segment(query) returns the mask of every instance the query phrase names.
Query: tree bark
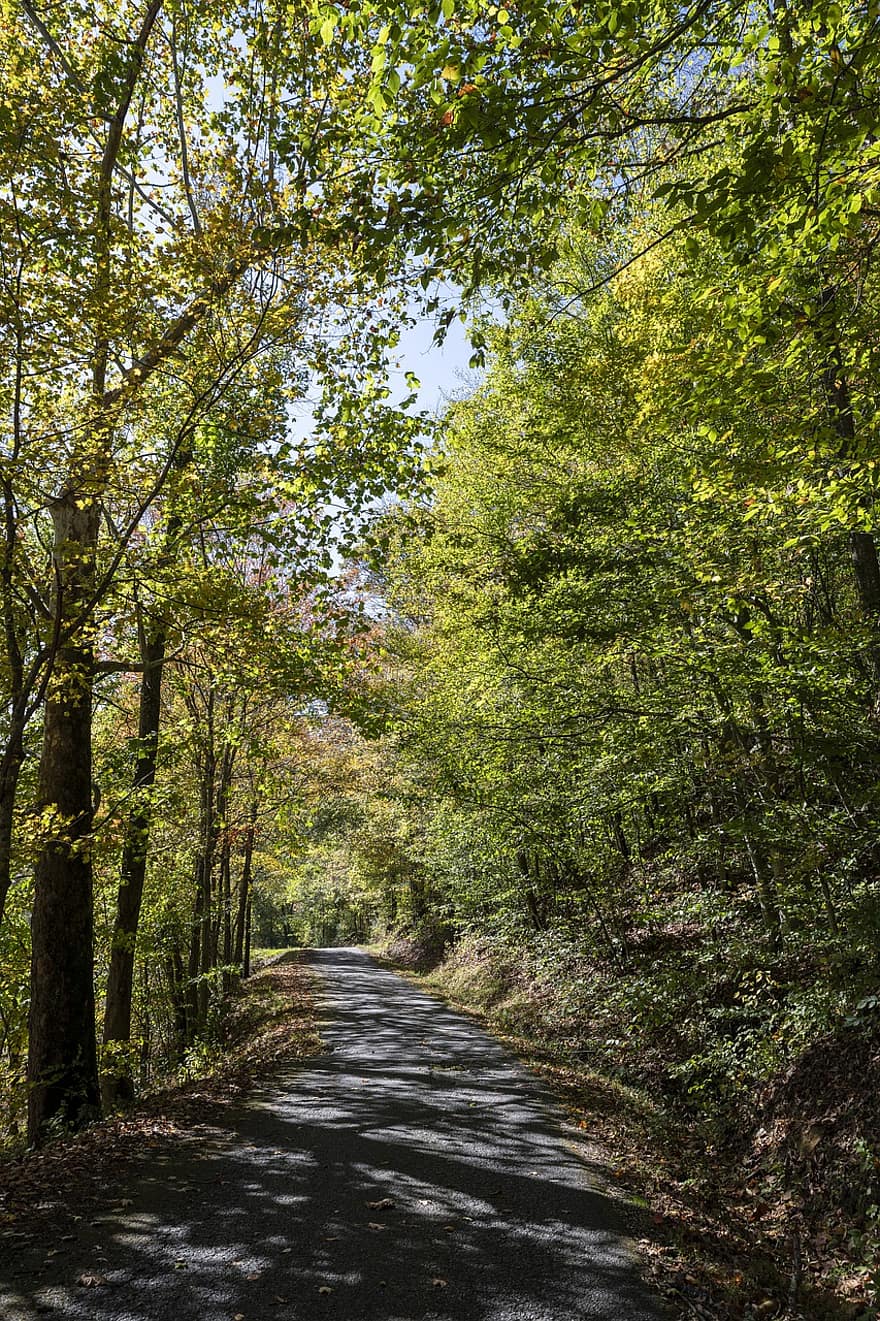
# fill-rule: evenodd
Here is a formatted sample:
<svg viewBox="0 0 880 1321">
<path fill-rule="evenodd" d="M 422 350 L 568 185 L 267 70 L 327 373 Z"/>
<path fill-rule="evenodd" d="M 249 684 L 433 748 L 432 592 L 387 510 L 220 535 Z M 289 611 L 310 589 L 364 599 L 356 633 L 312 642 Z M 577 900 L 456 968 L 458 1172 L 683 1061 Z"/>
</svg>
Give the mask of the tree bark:
<svg viewBox="0 0 880 1321">
<path fill-rule="evenodd" d="M 211 881 L 216 834 L 215 801 L 216 760 L 214 750 L 213 693 L 209 693 L 207 702 L 208 734 L 208 747 L 203 762 L 201 776 L 201 813 L 200 844 L 195 873 L 198 921 L 198 960 L 196 966 L 196 1002 L 195 1037 L 203 1031 L 207 1023 L 209 1003 L 209 988 L 208 981 L 211 965 Z"/>
<path fill-rule="evenodd" d="M 46 699 L 38 801 L 46 832 L 36 866 L 32 934 L 31 1001 L 29 1015 L 28 1134 L 31 1145 L 42 1141 L 52 1125 L 77 1130 L 100 1115 L 93 976 L 92 779 L 91 734 L 93 659 L 91 631 L 81 616 L 88 610 L 98 526 L 97 502 L 70 489 L 51 507 L 55 526 L 56 634 L 59 638 Z"/>
<path fill-rule="evenodd" d="M 203 895 L 200 877 L 197 870 L 191 927 L 186 980 L 184 989 L 185 1017 L 185 1033 L 184 1038 L 186 1045 L 192 1044 L 198 1034 L 199 1024 L 199 1003 L 198 992 L 199 980 L 202 900 Z"/>
<path fill-rule="evenodd" d="M 173 1026 L 173 1049 L 175 1058 L 179 1061 L 183 1058 L 187 1042 L 188 1027 L 186 973 L 181 950 L 176 946 L 166 960 L 166 979 L 168 984 Z"/>
<path fill-rule="evenodd" d="M 875 538 L 871 533 L 853 531 L 850 535 L 850 553 L 860 602 L 864 615 L 876 625 L 880 625 L 880 565 Z"/>
<path fill-rule="evenodd" d="M 156 775 L 165 639 L 163 631 L 145 640 L 141 650 L 144 667 L 140 698 L 137 759 L 133 780 L 134 804 L 127 820 L 106 994 L 103 1040 L 105 1050 L 114 1043 L 128 1043 L 131 1035 L 131 1010 L 136 941 L 146 873 L 149 836 L 152 814 L 150 795 Z M 123 1060 L 120 1051 L 108 1051 L 107 1070 L 101 1075 L 104 1107 L 113 1108 L 130 1104 L 135 1096 L 129 1061 Z"/>
</svg>

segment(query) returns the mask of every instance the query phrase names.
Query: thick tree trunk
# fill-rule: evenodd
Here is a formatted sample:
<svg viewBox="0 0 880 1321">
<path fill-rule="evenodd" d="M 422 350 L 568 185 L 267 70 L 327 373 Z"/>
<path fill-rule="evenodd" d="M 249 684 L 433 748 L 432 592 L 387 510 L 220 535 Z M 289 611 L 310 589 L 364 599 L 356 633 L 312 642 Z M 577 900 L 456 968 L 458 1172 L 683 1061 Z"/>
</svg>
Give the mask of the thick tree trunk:
<svg viewBox="0 0 880 1321">
<path fill-rule="evenodd" d="M 126 825 L 105 1006 L 103 1042 L 107 1052 L 106 1069 L 101 1078 L 104 1106 L 111 1108 L 129 1104 L 135 1098 L 130 1061 L 112 1049 L 114 1043 L 128 1043 L 131 1035 L 131 1011 L 136 942 L 146 872 L 149 834 L 152 815 L 150 792 L 155 783 L 165 642 L 162 632 L 146 640 L 141 650 L 144 669 L 140 698 L 137 760 L 133 779 L 134 803 Z"/>
<path fill-rule="evenodd" d="M 93 976 L 92 789 L 91 732 L 93 660 L 90 629 L 83 617 L 90 599 L 97 531 L 97 505 L 70 492 L 55 502 L 56 627 L 59 640 L 46 699 L 38 801 L 46 834 L 36 866 L 32 930 L 31 1002 L 29 1016 L 29 1141 L 36 1145 L 54 1125 L 74 1130 L 100 1115 Z"/>
<path fill-rule="evenodd" d="M 880 625 L 880 562 L 875 539 L 872 534 L 864 532 L 851 532 L 850 537 L 850 550 L 856 584 L 863 613 L 876 625 Z"/>
</svg>

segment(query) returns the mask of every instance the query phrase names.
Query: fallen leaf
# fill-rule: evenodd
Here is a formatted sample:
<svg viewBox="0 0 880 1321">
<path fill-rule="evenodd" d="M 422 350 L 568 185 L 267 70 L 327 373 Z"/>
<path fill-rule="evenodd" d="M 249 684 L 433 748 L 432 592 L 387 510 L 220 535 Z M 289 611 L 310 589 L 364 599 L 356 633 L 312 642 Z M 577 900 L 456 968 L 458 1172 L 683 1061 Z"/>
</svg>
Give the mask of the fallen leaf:
<svg viewBox="0 0 880 1321">
<path fill-rule="evenodd" d="M 324 1285 L 326 1286 L 318 1286 L 318 1293 L 324 1295 L 330 1295 L 333 1291 L 331 1287 Z"/>
<path fill-rule="evenodd" d="M 251 1281 L 258 1281 L 261 1277 L 261 1272 L 252 1272 L 245 1275 L 246 1280 Z"/>
<path fill-rule="evenodd" d="M 432 1285 L 436 1288 L 444 1288 L 448 1286 L 448 1281 L 440 1277 L 434 1277 L 432 1280 Z"/>
<path fill-rule="evenodd" d="M 367 1202 L 368 1208 L 376 1210 L 388 1209 L 394 1207 L 395 1204 L 393 1199 L 387 1197 L 380 1200 Z"/>
<path fill-rule="evenodd" d="M 93 1288 L 105 1286 L 108 1284 L 107 1278 L 97 1272 L 85 1272 L 77 1278 L 77 1284 L 85 1288 Z"/>
<path fill-rule="evenodd" d="M 233 1321 L 245 1321 L 245 1317 L 243 1313 L 235 1314 Z"/>
<path fill-rule="evenodd" d="M 387 1227 L 385 1224 L 376 1222 L 368 1222 L 368 1228 L 373 1231 L 381 1231 L 386 1229 Z"/>
</svg>

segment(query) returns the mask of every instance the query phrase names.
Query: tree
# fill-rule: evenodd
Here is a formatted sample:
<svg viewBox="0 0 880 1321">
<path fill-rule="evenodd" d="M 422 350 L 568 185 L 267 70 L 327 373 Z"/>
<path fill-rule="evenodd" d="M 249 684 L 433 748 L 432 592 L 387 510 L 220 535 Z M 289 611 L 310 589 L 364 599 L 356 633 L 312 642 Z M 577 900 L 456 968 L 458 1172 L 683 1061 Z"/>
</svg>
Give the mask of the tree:
<svg viewBox="0 0 880 1321">
<path fill-rule="evenodd" d="M 297 342 L 305 304 L 332 322 L 334 300 L 344 300 L 352 283 L 339 262 L 352 232 L 350 174 L 355 168 L 353 140 L 339 130 L 340 117 L 362 92 L 358 79 L 339 78 L 336 61 L 289 10 L 215 5 L 198 13 L 157 1 L 140 6 L 16 7 L 3 29 L 7 106 L 8 289 L 16 314 L 12 356 L 36 369 L 18 377 L 16 453 L 41 466 L 51 488 L 52 590 L 45 630 L 46 660 L 39 807 L 45 830 L 34 900 L 30 1067 L 31 1135 L 35 1141 L 52 1120 L 76 1126 L 97 1112 L 93 1019 L 90 838 L 93 818 L 90 733 L 96 610 L 118 566 L 118 546 L 102 560 L 102 514 L 129 479 L 143 419 L 176 381 L 193 421 L 260 343 Z M 188 433 L 184 426 L 149 476 L 147 504 L 160 490 Z M 361 281 L 384 268 L 392 254 L 387 240 L 360 259 Z M 333 266 L 311 257 L 303 244 L 320 230 L 334 247 Z M 372 308 L 373 342 L 363 361 L 381 357 L 383 314 Z M 212 79 L 224 86 L 223 108 L 212 105 Z"/>
</svg>

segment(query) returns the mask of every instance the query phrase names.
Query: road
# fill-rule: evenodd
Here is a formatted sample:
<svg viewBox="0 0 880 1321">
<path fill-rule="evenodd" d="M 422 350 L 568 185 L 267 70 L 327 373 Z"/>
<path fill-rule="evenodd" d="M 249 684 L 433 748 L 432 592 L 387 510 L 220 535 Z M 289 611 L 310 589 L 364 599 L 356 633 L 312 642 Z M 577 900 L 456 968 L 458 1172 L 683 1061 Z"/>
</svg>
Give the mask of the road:
<svg viewBox="0 0 880 1321">
<path fill-rule="evenodd" d="M 218 1131 L 197 1151 L 185 1148 L 131 1176 L 124 1190 L 107 1190 L 116 1204 L 94 1222 L 84 1219 L 49 1248 L 0 1257 L 0 1315 L 7 1321 L 28 1321 L 48 1315 L 85 1321 L 498 1321 L 655 1321 L 659 1315 L 640 1284 L 612 1202 L 596 1191 L 541 1086 L 480 1029 L 356 950 L 315 950 L 305 956 L 322 979 L 321 1006 L 326 1052 L 235 1111 L 227 1131 Z"/>
</svg>

